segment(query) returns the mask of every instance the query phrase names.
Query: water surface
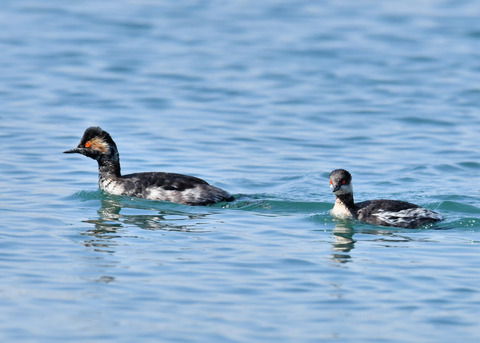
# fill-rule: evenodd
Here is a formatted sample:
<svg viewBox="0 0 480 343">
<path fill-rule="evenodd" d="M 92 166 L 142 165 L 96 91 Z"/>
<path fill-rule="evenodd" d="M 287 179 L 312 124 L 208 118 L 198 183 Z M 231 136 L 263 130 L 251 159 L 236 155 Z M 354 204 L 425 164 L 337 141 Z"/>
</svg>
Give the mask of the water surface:
<svg viewBox="0 0 480 343">
<path fill-rule="evenodd" d="M 6 1 L 0 16 L 0 99 L 1 180 L 0 221 L 0 340 L 7 342 L 134 342 L 428 342 L 476 341 L 480 338 L 479 235 L 480 227 L 479 154 L 480 34 L 479 7 L 476 3 L 441 1 L 391 3 L 334 1 L 315 4 L 311 2 L 193 1 L 175 4 L 150 1 L 76 2 Z M 111 196 L 98 190 L 95 161 L 61 153 L 77 145 L 86 127 L 97 124 L 112 134 L 120 151 L 123 172 L 168 171 L 195 175 L 229 191 L 238 198 L 234 203 L 197 207 Z M 440 212 L 446 219 L 438 225 L 411 230 L 388 228 L 335 220 L 328 214 L 335 200 L 328 187 L 328 174 L 335 168 L 346 168 L 353 174 L 356 199 L 388 198 L 410 201 Z"/>
</svg>

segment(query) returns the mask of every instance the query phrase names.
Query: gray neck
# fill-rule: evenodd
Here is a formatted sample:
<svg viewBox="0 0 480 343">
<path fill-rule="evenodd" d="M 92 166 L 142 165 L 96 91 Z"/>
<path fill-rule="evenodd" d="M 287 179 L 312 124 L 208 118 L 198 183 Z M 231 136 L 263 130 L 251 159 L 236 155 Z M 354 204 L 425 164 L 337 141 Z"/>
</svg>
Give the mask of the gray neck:
<svg viewBox="0 0 480 343">
<path fill-rule="evenodd" d="M 112 178 L 121 176 L 121 171 L 119 157 L 118 153 L 119 152 L 115 151 L 111 153 L 113 154 L 102 156 L 99 160 L 98 158 L 99 174 L 100 178 Z"/>
</svg>

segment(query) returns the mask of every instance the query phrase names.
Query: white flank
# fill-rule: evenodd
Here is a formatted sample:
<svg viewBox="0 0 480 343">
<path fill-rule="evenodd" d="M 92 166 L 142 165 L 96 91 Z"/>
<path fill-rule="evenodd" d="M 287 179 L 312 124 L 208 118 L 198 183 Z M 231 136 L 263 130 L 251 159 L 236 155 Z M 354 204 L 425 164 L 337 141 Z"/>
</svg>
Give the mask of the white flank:
<svg viewBox="0 0 480 343">
<path fill-rule="evenodd" d="M 100 189 L 104 190 L 105 191 L 114 195 L 123 195 L 125 191 L 124 187 L 116 182 L 111 180 L 100 180 L 99 185 Z"/>
<path fill-rule="evenodd" d="M 192 202 L 196 202 L 202 198 L 202 189 L 197 185 L 195 187 L 181 191 L 171 190 L 165 190 L 161 188 L 156 187 L 147 189 L 146 198 L 152 200 L 168 201 L 177 203 Z"/>
<path fill-rule="evenodd" d="M 380 210 L 376 213 L 371 214 L 377 217 L 386 223 L 395 226 L 411 222 L 412 221 L 424 218 L 429 218 L 437 220 L 442 220 L 443 218 L 440 214 L 424 208 L 415 208 L 407 209 L 395 212 L 389 211 Z"/>
</svg>

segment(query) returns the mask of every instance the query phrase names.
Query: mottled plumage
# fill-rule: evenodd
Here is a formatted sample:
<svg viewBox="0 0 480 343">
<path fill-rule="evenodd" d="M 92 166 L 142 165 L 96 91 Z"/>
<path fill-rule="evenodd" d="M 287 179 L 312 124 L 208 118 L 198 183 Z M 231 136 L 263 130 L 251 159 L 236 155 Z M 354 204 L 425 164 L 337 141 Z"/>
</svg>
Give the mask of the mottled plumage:
<svg viewBox="0 0 480 343">
<path fill-rule="evenodd" d="M 112 194 L 154 200 L 167 201 L 189 205 L 206 205 L 224 201 L 232 201 L 233 197 L 223 190 L 209 184 L 205 181 L 196 177 L 173 173 L 157 172 L 150 172 L 121 175 L 120 163 L 118 150 L 115 143 L 109 134 L 98 127 L 90 127 L 85 132 L 77 148 L 64 152 L 68 153 L 79 153 L 97 160 L 99 168 L 99 188 Z"/>
<path fill-rule="evenodd" d="M 352 177 L 348 171 L 342 169 L 338 169 L 331 172 L 330 177 L 330 186 L 333 192 L 336 196 L 336 201 L 334 207 L 331 212 L 336 217 L 357 219 L 360 221 L 376 225 L 400 227 L 405 228 L 415 228 L 424 225 L 436 222 L 443 219 L 441 215 L 436 212 L 408 202 L 382 199 L 366 201 L 358 203 L 354 203 L 353 192 L 353 188 L 351 183 Z"/>
</svg>

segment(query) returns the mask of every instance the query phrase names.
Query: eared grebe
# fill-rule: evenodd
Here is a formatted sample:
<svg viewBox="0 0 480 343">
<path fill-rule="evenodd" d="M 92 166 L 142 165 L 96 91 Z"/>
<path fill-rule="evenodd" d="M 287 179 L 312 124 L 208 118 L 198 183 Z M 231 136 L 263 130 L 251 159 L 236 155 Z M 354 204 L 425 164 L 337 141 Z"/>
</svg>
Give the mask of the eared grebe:
<svg viewBox="0 0 480 343">
<path fill-rule="evenodd" d="M 443 219 L 441 215 L 431 210 L 423 208 L 414 204 L 402 201 L 379 199 L 381 200 L 371 200 L 358 203 L 354 203 L 353 188 L 351 183 L 352 177 L 350 173 L 343 169 L 338 169 L 330 172 L 330 187 L 337 198 L 331 213 L 334 216 L 342 218 L 353 218 L 368 223 L 377 225 L 407 228 L 414 228 L 439 221 Z"/>
<path fill-rule="evenodd" d="M 150 172 L 121 175 L 120 168 L 119 154 L 115 143 L 109 134 L 98 127 L 89 127 L 85 132 L 77 148 L 64 152 L 68 153 L 79 153 L 91 158 L 97 160 L 99 168 L 99 188 L 112 194 L 154 200 L 167 201 L 189 205 L 206 205 L 226 201 L 231 201 L 235 199 L 225 191 L 209 184 L 203 180 L 195 177 L 173 173 L 157 172 Z"/>
</svg>

